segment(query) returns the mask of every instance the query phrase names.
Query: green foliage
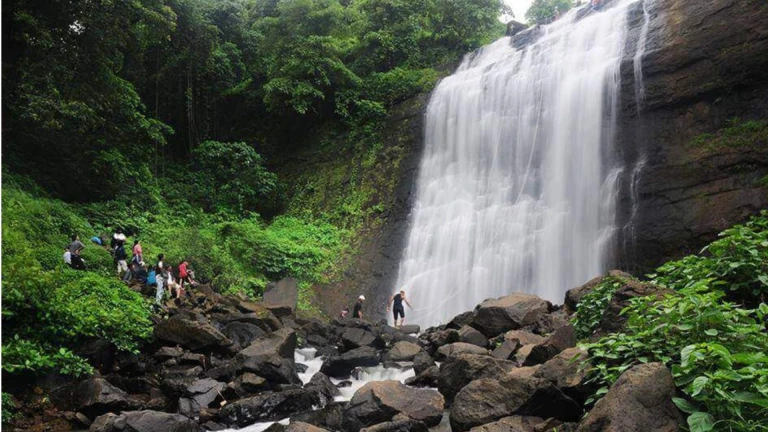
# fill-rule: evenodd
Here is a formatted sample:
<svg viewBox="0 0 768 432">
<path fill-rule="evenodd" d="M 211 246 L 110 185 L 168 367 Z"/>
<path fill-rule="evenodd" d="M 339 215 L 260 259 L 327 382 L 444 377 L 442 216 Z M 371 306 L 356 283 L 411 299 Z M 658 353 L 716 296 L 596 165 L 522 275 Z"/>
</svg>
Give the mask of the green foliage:
<svg viewBox="0 0 768 432">
<path fill-rule="evenodd" d="M 572 321 L 578 338 L 583 339 L 590 337 L 594 332 L 600 323 L 606 307 L 615 292 L 621 287 L 623 282 L 619 279 L 612 276 L 604 278 L 594 289 L 582 297 L 577 306 L 577 311 Z"/>
<path fill-rule="evenodd" d="M 703 280 L 710 280 L 711 286 L 725 291 L 734 299 L 750 304 L 768 293 L 768 211 L 763 211 L 760 215 L 751 219 L 743 225 L 737 225 L 721 233 L 720 238 L 703 249 L 700 255 L 690 255 L 678 261 L 669 262 L 657 269 L 656 274 L 650 275 L 654 283 L 678 290 L 697 284 Z"/>
<path fill-rule="evenodd" d="M 82 342 L 95 338 L 103 338 L 122 350 L 135 350 L 139 342 L 150 335 L 149 311 L 144 299 L 115 279 L 113 261 L 108 252 L 100 247 L 88 244 L 82 254 L 91 271 L 74 271 L 63 264 L 63 249 L 69 242 L 68 236 L 73 233 L 81 234 L 85 243 L 93 230 L 86 220 L 79 216 L 73 207 L 55 200 L 36 197 L 14 188 L 4 188 L 2 225 L 3 233 L 3 369 L 10 372 L 27 371 L 38 373 L 54 370 L 67 374 L 91 373 L 90 365 L 74 353 Z"/>
<path fill-rule="evenodd" d="M 764 145 L 768 140 L 768 121 L 762 120 L 751 120 L 745 121 L 737 117 L 728 120 L 726 126 L 715 133 L 707 133 L 701 134 L 693 138 L 690 142 L 690 146 L 700 148 L 707 150 L 714 150 L 728 148 L 738 148 L 751 147 L 757 145 Z"/>
<path fill-rule="evenodd" d="M 555 19 L 557 14 L 562 14 L 571 9 L 574 5 L 573 0 L 534 0 L 530 7 L 526 13 L 526 18 L 529 22 L 537 24 L 546 24 L 551 22 Z"/>
<path fill-rule="evenodd" d="M 9 393 L 2 392 L 2 412 L 1 416 L 3 425 L 6 425 L 12 421 L 13 421 L 16 416 L 16 411 L 17 407 L 12 397 Z"/>
<path fill-rule="evenodd" d="M 193 186 L 195 201 L 203 203 L 207 209 L 231 210 L 241 214 L 247 211 L 271 210 L 278 206 L 280 189 L 276 175 L 265 168 L 263 159 L 252 147 L 242 142 L 230 143 L 223 143 L 215 141 L 206 141 L 193 151 L 193 166 L 196 170 Z"/>
<path fill-rule="evenodd" d="M 592 378 L 602 388 L 595 396 L 602 395 L 623 371 L 638 363 L 662 362 L 671 368 L 676 384 L 687 395 L 685 400 L 675 400 L 679 407 L 691 415 L 688 420 L 691 430 L 712 430 L 747 431 L 756 430 L 768 420 L 768 357 L 764 352 L 768 339 L 763 323 L 768 307 L 764 304 L 757 310 L 740 309 L 736 305 L 722 301 L 723 293 L 713 290 L 703 281 L 658 301 L 651 297 L 633 299 L 623 313 L 628 315 L 626 330 L 622 333 L 607 335 L 595 343 L 585 345 L 593 363 Z"/>
</svg>

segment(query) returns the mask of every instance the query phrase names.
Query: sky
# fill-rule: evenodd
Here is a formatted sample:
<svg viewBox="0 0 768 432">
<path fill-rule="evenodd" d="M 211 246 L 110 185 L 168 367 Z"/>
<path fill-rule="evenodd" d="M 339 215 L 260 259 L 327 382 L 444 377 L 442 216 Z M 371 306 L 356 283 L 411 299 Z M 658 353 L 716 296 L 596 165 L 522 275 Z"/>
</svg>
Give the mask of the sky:
<svg viewBox="0 0 768 432">
<path fill-rule="evenodd" d="M 504 2 L 512 8 L 515 16 L 515 20 L 522 22 L 526 22 L 525 17 L 525 13 L 530 6 L 533 0 L 504 0 Z M 504 22 L 508 21 L 508 18 L 502 17 L 502 21 Z"/>
</svg>

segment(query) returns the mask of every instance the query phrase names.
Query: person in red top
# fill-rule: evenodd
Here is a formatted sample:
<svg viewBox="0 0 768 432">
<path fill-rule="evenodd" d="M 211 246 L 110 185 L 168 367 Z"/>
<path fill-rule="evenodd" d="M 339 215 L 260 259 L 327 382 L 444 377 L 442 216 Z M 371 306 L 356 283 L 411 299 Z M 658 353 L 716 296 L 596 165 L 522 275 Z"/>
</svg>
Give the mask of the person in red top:
<svg viewBox="0 0 768 432">
<path fill-rule="evenodd" d="M 178 265 L 180 284 L 183 294 L 184 290 L 184 284 L 185 280 L 190 286 L 193 282 L 190 274 L 190 269 L 188 269 L 188 263 L 189 262 L 185 261 Z"/>
</svg>

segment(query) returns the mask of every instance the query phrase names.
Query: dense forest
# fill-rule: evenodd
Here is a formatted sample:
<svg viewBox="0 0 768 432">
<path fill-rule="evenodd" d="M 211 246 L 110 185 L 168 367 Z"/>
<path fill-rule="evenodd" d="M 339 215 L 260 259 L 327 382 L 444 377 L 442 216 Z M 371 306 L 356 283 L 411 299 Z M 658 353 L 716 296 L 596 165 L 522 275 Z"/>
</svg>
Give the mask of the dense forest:
<svg viewBox="0 0 768 432">
<path fill-rule="evenodd" d="M 117 227 L 143 244 L 148 264 L 153 265 L 162 252 L 170 262 L 189 261 L 200 281 L 213 283 L 220 291 L 258 297 L 268 281 L 290 276 L 299 278 L 302 289 L 301 308 L 317 310 L 311 303 L 311 284 L 340 276 L 340 257 L 354 251 L 361 224 L 377 217 L 384 209 L 362 176 L 332 202 L 319 204 L 311 178 L 278 176 L 280 164 L 311 145 L 350 156 L 339 163 L 355 161 L 368 171 L 380 162 L 381 127 L 392 105 L 429 90 L 467 52 L 502 35 L 505 28 L 497 18 L 508 9 L 499 0 L 351 0 L 145 0 L 128 2 L 46 1 L 19 0 L 3 4 L 3 283 L 4 370 L 81 372 L 91 369 L 69 350 L 90 337 L 104 337 L 125 349 L 135 349 L 137 338 L 148 336 L 148 311 L 139 295 L 117 288 L 111 256 L 105 249 L 89 246 L 82 252 L 90 271 L 78 273 L 62 267 L 61 252 L 71 235 L 108 237 Z"/>
<path fill-rule="evenodd" d="M 12 384 L 3 388 L 3 424 L 13 420 L 20 400 L 44 375 L 86 377 L 98 370 L 82 350 L 90 341 L 104 341 L 122 352 L 138 354 L 164 312 L 117 279 L 111 251 L 88 242 L 94 236 L 108 237 L 118 228 L 143 245 L 145 261 L 154 266 L 161 252 L 172 264 L 188 261 L 198 280 L 223 295 L 258 301 L 269 282 L 292 276 L 299 281 L 299 315 L 325 318 L 315 302 L 313 286 L 343 279 L 348 256 L 356 253 L 367 227 L 377 224 L 387 211 L 393 183 L 388 168 L 400 163 L 401 154 L 383 148 L 386 122 L 395 106 L 430 91 L 469 52 L 505 34 L 499 16 L 512 13 L 501 0 L 11 0 L 3 4 L 2 185 L 2 371 Z M 622 273 L 605 277 L 580 300 L 571 324 L 591 363 L 584 406 L 591 409 L 623 372 L 636 365 L 659 361 L 671 369 L 678 392 L 673 402 L 684 413 L 691 431 L 725 430 L 761 431 L 768 420 L 768 359 L 765 355 L 768 281 L 768 212 L 730 229 L 700 253 L 670 262 L 639 279 Z M 620 313 L 628 324 L 622 329 L 602 329 L 606 307 L 623 286 L 642 283 L 663 289 L 652 296 L 633 298 Z M 750 137 L 750 144 L 766 141 L 767 124 L 749 121 L 745 133 L 723 130 L 700 136 L 697 145 Z M 564 0 L 535 0 L 526 17 L 532 23 L 547 23 L 579 2 Z M 62 260 L 62 252 L 75 234 L 87 244 L 82 253 L 88 271 L 71 270 Z"/>
</svg>

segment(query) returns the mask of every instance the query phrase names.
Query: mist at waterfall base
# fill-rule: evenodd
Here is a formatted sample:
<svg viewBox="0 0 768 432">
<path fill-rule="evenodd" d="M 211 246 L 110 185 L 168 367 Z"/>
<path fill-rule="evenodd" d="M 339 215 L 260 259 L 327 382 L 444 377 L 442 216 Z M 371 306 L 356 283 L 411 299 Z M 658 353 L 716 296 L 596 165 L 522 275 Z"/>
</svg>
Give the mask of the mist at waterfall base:
<svg viewBox="0 0 768 432">
<path fill-rule="evenodd" d="M 455 73 L 441 81 L 433 93 L 427 109 L 424 152 L 417 182 L 415 203 L 410 216 L 410 228 L 394 291 L 404 289 L 414 308 L 407 321 L 424 327 L 443 323 L 487 299 L 518 292 L 528 292 L 561 304 L 566 290 L 579 285 L 606 270 L 614 246 L 616 205 L 619 181 L 626 170 L 613 162 L 612 151 L 616 121 L 621 61 L 627 40 L 629 8 L 638 4 L 638 0 L 618 0 L 604 10 L 583 16 L 583 10 L 573 10 L 553 23 L 538 30 L 542 33 L 535 43 L 516 50 L 507 36 L 466 57 Z"/>
<path fill-rule="evenodd" d="M 362 368 L 361 373 L 356 377 L 349 378 L 351 385 L 339 388 L 341 395 L 336 397 L 334 401 L 349 401 L 357 390 L 364 386 L 366 383 L 375 381 L 396 380 L 404 383 L 406 379 L 415 376 L 413 368 L 400 369 L 394 368 L 386 368 L 381 365 L 378 366 Z M 296 362 L 307 366 L 307 371 L 298 374 L 303 385 L 306 385 L 316 373 L 320 371 L 323 362 L 323 358 L 317 355 L 317 351 L 313 348 L 304 348 L 295 350 L 294 358 Z M 277 422 L 273 421 L 256 423 L 241 429 L 227 429 L 222 432 L 261 432 L 265 430 L 275 423 L 288 424 L 291 419 L 287 418 Z M 341 380 L 330 378 L 334 384 L 338 384 Z"/>
</svg>

